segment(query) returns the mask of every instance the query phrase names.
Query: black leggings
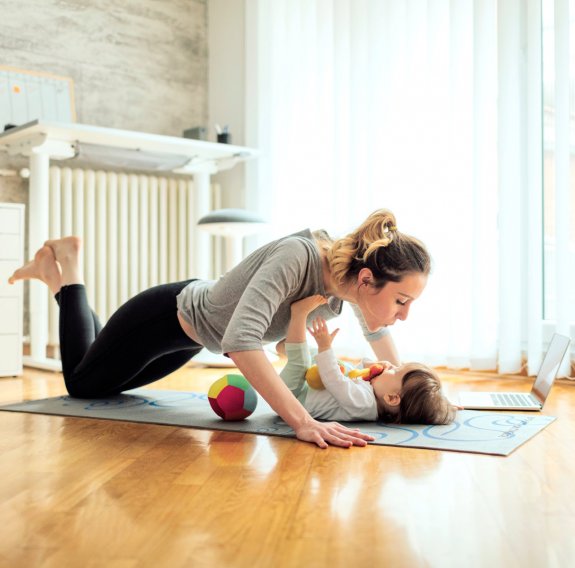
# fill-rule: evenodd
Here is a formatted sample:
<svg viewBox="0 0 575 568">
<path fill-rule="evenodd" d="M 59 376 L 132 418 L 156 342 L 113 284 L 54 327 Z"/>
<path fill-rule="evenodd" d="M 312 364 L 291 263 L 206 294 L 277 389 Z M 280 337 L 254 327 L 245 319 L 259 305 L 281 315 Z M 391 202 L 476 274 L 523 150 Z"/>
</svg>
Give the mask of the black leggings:
<svg viewBox="0 0 575 568">
<path fill-rule="evenodd" d="M 65 384 L 70 395 L 79 398 L 98 398 L 110 396 L 154 382 L 181 367 L 203 348 L 184 333 L 177 318 L 176 296 L 190 281 L 157 286 L 140 293 L 121 306 L 110 318 L 103 328 L 96 315 L 89 307 L 84 285 L 77 284 L 62 287 L 55 297 L 60 307 L 60 346 Z"/>
</svg>

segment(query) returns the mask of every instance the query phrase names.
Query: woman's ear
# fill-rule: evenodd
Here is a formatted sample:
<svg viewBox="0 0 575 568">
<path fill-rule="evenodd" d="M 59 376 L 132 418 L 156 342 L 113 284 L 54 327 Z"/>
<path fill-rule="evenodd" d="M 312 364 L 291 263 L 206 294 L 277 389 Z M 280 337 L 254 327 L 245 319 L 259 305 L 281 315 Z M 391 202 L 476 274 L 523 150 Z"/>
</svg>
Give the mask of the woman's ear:
<svg viewBox="0 0 575 568">
<path fill-rule="evenodd" d="M 359 272 L 357 278 L 357 282 L 359 286 L 369 284 L 373 282 L 373 275 L 372 271 L 368 268 L 362 268 Z"/>
<path fill-rule="evenodd" d="M 386 404 L 392 407 L 394 407 L 399 406 L 399 405 L 401 401 L 401 396 L 397 393 L 386 393 L 388 394 L 384 394 L 384 400 Z"/>
</svg>

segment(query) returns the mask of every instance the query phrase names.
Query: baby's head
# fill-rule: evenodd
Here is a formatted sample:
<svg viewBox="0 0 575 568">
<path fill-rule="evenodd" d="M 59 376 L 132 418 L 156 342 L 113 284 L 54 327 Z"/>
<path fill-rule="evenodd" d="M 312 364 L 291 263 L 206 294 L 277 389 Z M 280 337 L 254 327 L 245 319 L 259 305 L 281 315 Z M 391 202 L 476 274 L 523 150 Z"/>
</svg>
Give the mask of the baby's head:
<svg viewBox="0 0 575 568">
<path fill-rule="evenodd" d="M 418 424 L 447 424 L 453 421 L 455 416 L 455 408 L 442 393 L 440 380 L 436 373 L 427 366 L 417 363 L 407 363 L 385 371 L 371 381 L 378 404 L 380 421 L 391 423 Z"/>
</svg>

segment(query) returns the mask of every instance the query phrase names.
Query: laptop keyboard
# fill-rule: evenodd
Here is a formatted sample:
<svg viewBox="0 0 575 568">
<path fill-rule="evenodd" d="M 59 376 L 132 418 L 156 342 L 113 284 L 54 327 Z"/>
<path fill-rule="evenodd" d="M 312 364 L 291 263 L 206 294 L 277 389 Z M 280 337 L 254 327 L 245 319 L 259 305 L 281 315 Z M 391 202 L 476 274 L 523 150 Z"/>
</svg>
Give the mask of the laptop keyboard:
<svg viewBox="0 0 575 568">
<path fill-rule="evenodd" d="M 516 394 L 510 393 L 494 393 L 490 395 L 495 406 L 509 406 L 522 407 L 533 406 L 534 402 L 529 395 Z"/>
</svg>

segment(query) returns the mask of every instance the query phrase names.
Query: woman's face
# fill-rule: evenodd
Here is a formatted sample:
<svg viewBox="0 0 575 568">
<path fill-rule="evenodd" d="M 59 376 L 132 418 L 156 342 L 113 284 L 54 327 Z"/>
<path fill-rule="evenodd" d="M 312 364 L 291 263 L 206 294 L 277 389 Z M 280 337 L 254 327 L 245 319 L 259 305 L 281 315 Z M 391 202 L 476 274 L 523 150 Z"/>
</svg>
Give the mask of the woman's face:
<svg viewBox="0 0 575 568">
<path fill-rule="evenodd" d="M 367 326 L 370 331 L 375 331 L 383 326 L 393 325 L 398 319 L 403 321 L 407 319 L 411 305 L 422 293 L 427 283 L 427 276 L 421 273 L 409 273 L 399 282 L 388 282 L 381 290 L 376 290 L 369 284 L 365 285 L 366 279 L 370 280 L 371 272 L 367 269 L 363 269 L 358 276 L 358 284 L 362 284 L 358 287 L 356 302 L 364 317 Z"/>
</svg>

